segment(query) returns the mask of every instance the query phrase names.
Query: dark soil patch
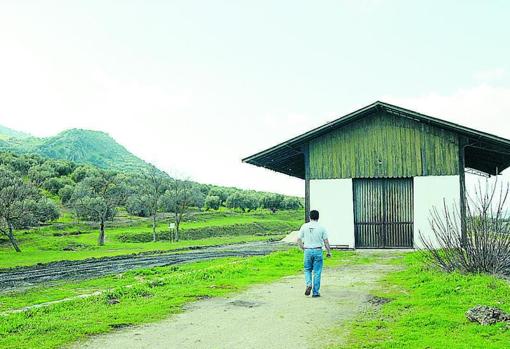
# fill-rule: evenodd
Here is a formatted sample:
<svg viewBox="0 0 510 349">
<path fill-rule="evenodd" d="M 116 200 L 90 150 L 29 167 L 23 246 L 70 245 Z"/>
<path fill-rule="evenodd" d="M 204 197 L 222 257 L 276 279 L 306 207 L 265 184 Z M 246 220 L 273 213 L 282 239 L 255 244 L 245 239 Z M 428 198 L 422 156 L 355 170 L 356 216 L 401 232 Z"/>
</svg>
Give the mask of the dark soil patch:
<svg viewBox="0 0 510 349">
<path fill-rule="evenodd" d="M 132 326 L 132 324 L 128 323 L 119 323 L 117 324 L 110 324 L 110 327 L 114 329 L 119 329 L 126 328 Z"/>
<path fill-rule="evenodd" d="M 482 325 L 489 325 L 494 324 L 500 322 L 510 322 L 510 314 L 506 313 L 498 308 L 486 306 L 479 305 L 469 309 L 466 313 L 466 317 L 472 322 L 476 322 Z"/>
<path fill-rule="evenodd" d="M 377 296 L 373 295 L 369 295 L 367 301 L 369 303 L 375 306 L 379 306 L 383 305 L 392 301 L 392 299 Z"/>
<path fill-rule="evenodd" d="M 231 302 L 228 304 L 235 306 L 248 308 L 252 308 L 260 306 L 262 304 L 258 303 L 249 301 L 238 300 L 236 300 Z"/>
</svg>

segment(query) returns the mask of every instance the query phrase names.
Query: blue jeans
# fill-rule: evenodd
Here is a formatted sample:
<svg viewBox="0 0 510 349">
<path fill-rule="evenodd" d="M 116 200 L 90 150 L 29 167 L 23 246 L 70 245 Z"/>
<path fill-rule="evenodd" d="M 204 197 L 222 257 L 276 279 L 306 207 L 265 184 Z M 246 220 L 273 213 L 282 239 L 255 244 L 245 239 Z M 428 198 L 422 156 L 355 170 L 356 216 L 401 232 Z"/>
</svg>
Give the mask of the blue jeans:
<svg viewBox="0 0 510 349">
<path fill-rule="evenodd" d="M 304 254 L 304 266 L 305 278 L 306 286 L 312 286 L 312 270 L 313 272 L 313 295 L 319 295 L 321 275 L 323 264 L 323 254 L 322 249 L 305 249 Z"/>
</svg>

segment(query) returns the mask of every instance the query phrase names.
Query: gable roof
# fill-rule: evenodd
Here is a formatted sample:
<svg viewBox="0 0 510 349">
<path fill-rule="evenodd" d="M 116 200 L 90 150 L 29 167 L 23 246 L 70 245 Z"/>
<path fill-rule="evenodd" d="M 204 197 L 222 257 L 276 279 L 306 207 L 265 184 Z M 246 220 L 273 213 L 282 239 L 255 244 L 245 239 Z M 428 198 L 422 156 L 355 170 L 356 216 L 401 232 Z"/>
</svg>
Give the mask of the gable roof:
<svg viewBox="0 0 510 349">
<path fill-rule="evenodd" d="M 304 146 L 312 139 L 316 138 L 364 117 L 380 111 L 421 122 L 465 136 L 468 142 L 465 151 L 465 163 L 467 167 L 492 175 L 496 175 L 510 166 L 510 140 L 447 121 L 379 101 L 376 102 L 286 141 L 243 159 L 243 162 L 266 168 L 292 176 L 305 179 Z"/>
</svg>

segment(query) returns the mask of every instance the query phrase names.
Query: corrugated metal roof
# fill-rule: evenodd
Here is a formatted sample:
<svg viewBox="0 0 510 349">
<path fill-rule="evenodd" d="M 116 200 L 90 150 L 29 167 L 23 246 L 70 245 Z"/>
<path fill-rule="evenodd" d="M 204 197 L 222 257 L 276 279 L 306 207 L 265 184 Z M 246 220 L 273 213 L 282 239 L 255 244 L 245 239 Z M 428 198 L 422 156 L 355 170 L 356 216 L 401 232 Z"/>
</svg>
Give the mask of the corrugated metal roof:
<svg viewBox="0 0 510 349">
<path fill-rule="evenodd" d="M 490 174 L 495 174 L 502 171 L 510 166 L 510 140 L 437 118 L 379 101 L 355 111 L 344 116 L 284 142 L 243 159 L 243 162 L 266 168 L 292 176 L 304 179 L 304 157 L 302 148 L 308 141 L 348 124 L 373 113 L 380 111 L 413 119 L 419 122 L 425 122 L 431 125 L 451 131 L 466 137 L 471 141 L 466 150 L 466 166 Z"/>
</svg>

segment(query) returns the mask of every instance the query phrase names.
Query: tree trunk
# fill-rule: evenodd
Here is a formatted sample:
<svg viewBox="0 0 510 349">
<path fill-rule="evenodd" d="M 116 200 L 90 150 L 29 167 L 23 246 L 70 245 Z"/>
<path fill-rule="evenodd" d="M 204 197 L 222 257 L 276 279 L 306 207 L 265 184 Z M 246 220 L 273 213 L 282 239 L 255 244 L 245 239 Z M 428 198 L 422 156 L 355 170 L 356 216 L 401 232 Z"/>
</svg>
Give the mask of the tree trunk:
<svg viewBox="0 0 510 349">
<path fill-rule="evenodd" d="M 176 214 L 175 217 L 175 241 L 178 242 L 179 240 L 179 230 L 180 220 L 178 216 L 178 214 Z"/>
<path fill-rule="evenodd" d="M 100 223 L 100 232 L 98 240 L 98 244 L 101 246 L 103 246 L 105 243 L 105 230 L 104 223 L 103 219 Z"/>
<path fill-rule="evenodd" d="M 13 228 L 12 224 L 9 223 L 8 226 L 8 233 L 7 235 L 12 245 L 16 251 L 17 252 L 21 252 L 21 251 L 14 236 L 13 232 Z"/>
<path fill-rule="evenodd" d="M 152 222 L 152 226 L 153 240 L 151 241 L 155 242 L 157 238 L 156 235 L 156 214 L 154 214 L 152 218 L 153 218 Z"/>
</svg>

